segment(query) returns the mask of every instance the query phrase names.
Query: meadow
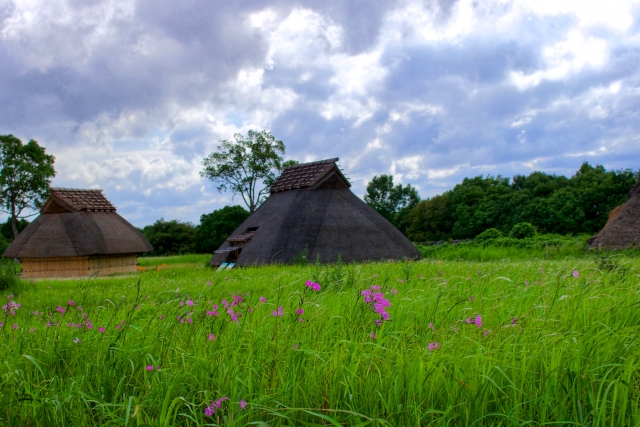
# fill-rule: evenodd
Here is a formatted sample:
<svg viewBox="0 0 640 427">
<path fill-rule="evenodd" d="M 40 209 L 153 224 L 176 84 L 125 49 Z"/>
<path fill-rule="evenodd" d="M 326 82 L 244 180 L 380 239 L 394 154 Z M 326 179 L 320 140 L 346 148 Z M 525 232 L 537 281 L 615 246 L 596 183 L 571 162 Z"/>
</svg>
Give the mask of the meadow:
<svg viewBox="0 0 640 427">
<path fill-rule="evenodd" d="M 607 257 L 534 258 L 483 262 L 426 258 L 420 261 L 323 266 L 319 265 L 279 266 L 226 270 L 218 273 L 204 266 L 204 258 L 140 259 L 145 270 L 132 276 L 71 280 L 23 281 L 4 292 L 0 358 L 0 424 L 4 426 L 303 426 L 526 426 L 549 425 L 620 426 L 640 424 L 640 350 L 637 337 L 640 324 L 640 259 L 633 254 Z"/>
</svg>

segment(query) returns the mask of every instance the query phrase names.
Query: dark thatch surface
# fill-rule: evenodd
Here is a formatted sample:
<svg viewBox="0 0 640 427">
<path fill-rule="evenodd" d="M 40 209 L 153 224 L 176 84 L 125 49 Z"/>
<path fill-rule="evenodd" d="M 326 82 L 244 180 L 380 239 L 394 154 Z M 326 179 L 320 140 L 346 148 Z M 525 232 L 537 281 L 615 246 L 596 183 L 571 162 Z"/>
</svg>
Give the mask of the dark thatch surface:
<svg viewBox="0 0 640 427">
<path fill-rule="evenodd" d="M 311 263 L 319 256 L 321 263 L 335 262 L 339 254 L 343 262 L 368 261 L 391 259 L 414 259 L 422 257 L 420 252 L 405 236 L 383 217 L 348 190 L 351 186 L 335 164 L 336 158 L 327 161 L 301 165 L 286 169 L 273 188 L 278 188 L 256 211 L 233 232 L 228 242 L 223 243 L 211 261 L 211 265 L 218 265 L 231 259 L 235 252 L 226 250 L 232 245 L 242 247 L 235 265 L 246 266 L 273 263 L 293 263 L 305 253 Z M 291 169 L 304 178 L 293 185 L 281 185 L 283 176 L 289 179 Z M 245 235 L 254 232 L 250 239 L 234 239 L 240 235 Z M 318 164 L 323 166 L 315 171 Z"/>
<path fill-rule="evenodd" d="M 4 253 L 5 257 L 20 258 L 72 257 L 76 256 L 130 254 L 149 252 L 154 249 L 144 236 L 122 217 L 116 213 L 114 208 L 102 194 L 100 190 L 82 190 L 52 189 L 52 195 L 43 206 L 40 216 L 23 230 Z M 74 198 L 67 196 L 68 192 L 74 192 Z M 82 193 L 89 196 L 83 198 Z"/>
<path fill-rule="evenodd" d="M 626 249 L 632 246 L 640 245 L 640 180 L 634 186 L 631 191 L 630 199 L 623 205 L 619 209 L 617 213 L 597 235 L 589 241 L 591 248 Z"/>
</svg>

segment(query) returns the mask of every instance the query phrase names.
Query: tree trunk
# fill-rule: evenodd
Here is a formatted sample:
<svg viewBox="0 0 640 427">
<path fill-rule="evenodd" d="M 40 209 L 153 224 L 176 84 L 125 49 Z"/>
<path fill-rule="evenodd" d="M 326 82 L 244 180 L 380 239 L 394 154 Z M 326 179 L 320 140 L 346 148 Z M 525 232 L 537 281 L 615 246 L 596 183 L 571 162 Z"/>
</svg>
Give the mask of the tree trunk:
<svg viewBox="0 0 640 427">
<path fill-rule="evenodd" d="M 12 205 L 11 220 L 13 233 L 14 235 L 14 239 L 18 237 L 19 232 L 18 231 L 17 224 L 17 220 L 15 210 L 15 206 Z"/>
</svg>

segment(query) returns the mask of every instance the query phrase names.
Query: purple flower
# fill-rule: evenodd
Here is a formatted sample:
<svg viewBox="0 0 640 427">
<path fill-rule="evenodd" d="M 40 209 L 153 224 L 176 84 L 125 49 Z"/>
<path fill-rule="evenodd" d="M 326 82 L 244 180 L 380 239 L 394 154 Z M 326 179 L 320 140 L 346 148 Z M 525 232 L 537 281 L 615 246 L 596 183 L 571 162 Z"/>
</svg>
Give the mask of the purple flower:
<svg viewBox="0 0 640 427">
<path fill-rule="evenodd" d="M 434 326 L 432 322 L 429 323 L 429 328 L 433 330 L 434 330 Z"/>
<path fill-rule="evenodd" d="M 208 339 L 212 341 L 215 340 L 215 336 L 212 332 L 210 335 L 209 333 Z"/>
<path fill-rule="evenodd" d="M 370 334 L 370 338 L 375 339 L 376 339 L 376 336 L 374 332 L 371 332 Z"/>
<path fill-rule="evenodd" d="M 246 408 L 247 402 L 244 400 L 240 400 L 239 403 L 239 407 L 240 405 L 241 409 L 245 410 Z"/>
<path fill-rule="evenodd" d="M 296 314 L 300 315 L 304 313 L 304 309 L 300 308 L 299 308 L 295 310 L 296 312 Z"/>
<path fill-rule="evenodd" d="M 313 290 L 315 291 L 319 291 L 321 288 L 320 284 L 311 281 L 307 281 L 305 284 L 305 286 L 309 287 Z"/>
<path fill-rule="evenodd" d="M 12 326 L 14 330 L 17 330 L 18 329 L 18 325 L 17 324 L 13 324 L 13 326 Z"/>
<path fill-rule="evenodd" d="M 105 331 L 105 327 L 102 326 L 98 328 L 98 330 L 100 333 L 104 333 Z M 49 326 L 50 326 L 50 323 L 46 324 Z"/>
<path fill-rule="evenodd" d="M 208 281 L 207 284 L 207 286 L 211 286 L 212 285 L 210 281 Z"/>
<path fill-rule="evenodd" d="M 440 346 L 439 342 L 428 343 L 428 349 L 429 351 L 433 351 L 439 348 Z"/>
<path fill-rule="evenodd" d="M 282 317 L 283 315 L 283 308 L 279 306 L 277 310 L 272 311 L 272 315 L 278 317 Z"/>
<path fill-rule="evenodd" d="M 574 278 L 578 278 L 579 276 L 579 272 L 576 270 L 574 270 L 572 274 Z"/>
<path fill-rule="evenodd" d="M 154 369 L 152 365 L 148 365 L 147 367 L 146 365 L 146 370 L 149 371 L 153 370 Z"/>
<path fill-rule="evenodd" d="M 75 304 L 73 300 L 70 300 L 68 303 L 69 306 L 74 306 Z"/>
<path fill-rule="evenodd" d="M 516 318 L 512 318 L 511 321 L 511 326 L 516 326 L 517 324 L 517 320 Z"/>
<path fill-rule="evenodd" d="M 483 336 L 485 336 L 485 337 L 490 334 L 491 334 L 492 331 L 490 330 L 486 330 L 483 332 Z"/>
<path fill-rule="evenodd" d="M 380 327 L 382 324 L 382 320 L 380 319 L 376 319 L 375 322 L 377 325 L 378 326 Z"/>
<path fill-rule="evenodd" d="M 193 321 L 191 317 L 190 316 L 188 319 L 187 317 L 187 321 L 190 325 Z"/>
<path fill-rule="evenodd" d="M 479 315 L 474 319 L 474 322 L 478 328 L 482 327 L 482 319 L 481 315 Z"/>
<path fill-rule="evenodd" d="M 470 296 L 469 299 L 471 302 L 474 302 L 475 298 L 472 296 Z"/>
<path fill-rule="evenodd" d="M 472 322 L 471 318 L 467 318 L 466 321 L 467 324 L 471 324 Z"/>
<path fill-rule="evenodd" d="M 398 290 L 394 289 L 393 289 L 390 291 L 392 295 L 396 295 L 398 292 Z"/>
<path fill-rule="evenodd" d="M 263 296 L 262 296 L 259 298 L 260 302 L 264 303 L 266 302 L 266 298 Z"/>
<path fill-rule="evenodd" d="M 38 311 L 35 311 L 34 314 L 34 316 L 38 316 Z"/>
</svg>

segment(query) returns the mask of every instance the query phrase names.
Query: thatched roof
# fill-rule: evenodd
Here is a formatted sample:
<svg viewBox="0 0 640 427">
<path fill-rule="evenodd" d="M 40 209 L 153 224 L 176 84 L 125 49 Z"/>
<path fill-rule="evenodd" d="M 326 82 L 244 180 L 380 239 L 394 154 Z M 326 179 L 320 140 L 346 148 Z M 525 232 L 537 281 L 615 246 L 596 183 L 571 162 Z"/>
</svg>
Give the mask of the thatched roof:
<svg viewBox="0 0 640 427">
<path fill-rule="evenodd" d="M 40 216 L 25 228 L 4 252 L 4 257 L 19 258 L 65 257 L 93 255 L 110 255 L 142 253 L 152 251 L 152 246 L 142 234 L 116 212 L 116 208 L 104 197 L 101 190 L 88 190 L 52 188 L 50 197 L 42 207 Z"/>
<path fill-rule="evenodd" d="M 237 248 L 242 249 L 235 264 L 242 266 L 257 265 L 276 262 L 291 263 L 305 254 L 312 263 L 318 255 L 321 262 L 335 262 L 339 255 L 344 262 L 392 259 L 417 259 L 422 255 L 409 240 L 389 222 L 350 191 L 350 184 L 336 164 L 337 158 L 322 161 L 298 165 L 285 169 L 272 188 L 270 197 L 246 220 L 237 228 L 213 256 L 211 265 L 220 265 Z"/>
<path fill-rule="evenodd" d="M 596 248 L 621 249 L 626 249 L 632 246 L 636 246 L 640 245 L 640 180 L 631 189 L 630 199 L 618 209 L 617 213 L 596 236 L 589 240 L 590 248 Z"/>
</svg>

